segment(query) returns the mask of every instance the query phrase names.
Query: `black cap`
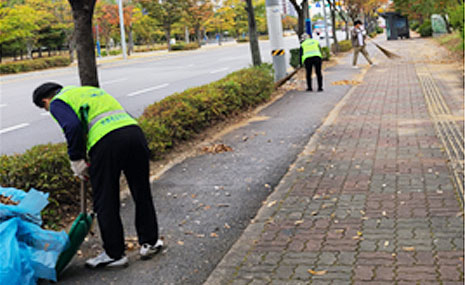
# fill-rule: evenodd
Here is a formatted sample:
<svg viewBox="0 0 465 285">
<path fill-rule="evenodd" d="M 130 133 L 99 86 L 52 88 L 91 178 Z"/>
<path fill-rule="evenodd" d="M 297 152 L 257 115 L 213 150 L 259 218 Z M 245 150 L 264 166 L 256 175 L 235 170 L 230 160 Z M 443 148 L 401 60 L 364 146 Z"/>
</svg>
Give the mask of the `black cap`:
<svg viewBox="0 0 465 285">
<path fill-rule="evenodd" d="M 41 85 L 34 90 L 33 95 L 33 100 L 34 104 L 41 108 L 45 107 L 44 106 L 42 100 L 44 98 L 49 98 L 56 94 L 52 94 L 52 92 L 59 90 L 63 88 L 63 86 L 59 84 L 51 82 L 48 82 Z"/>
</svg>

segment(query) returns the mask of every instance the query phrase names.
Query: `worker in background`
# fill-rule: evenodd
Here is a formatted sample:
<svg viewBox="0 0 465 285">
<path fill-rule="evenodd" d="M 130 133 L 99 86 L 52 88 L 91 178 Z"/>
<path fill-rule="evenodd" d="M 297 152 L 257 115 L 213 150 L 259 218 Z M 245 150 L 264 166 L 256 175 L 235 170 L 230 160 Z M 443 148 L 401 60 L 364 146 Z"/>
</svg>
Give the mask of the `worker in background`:
<svg viewBox="0 0 465 285">
<path fill-rule="evenodd" d="M 363 26 L 361 21 L 360 20 L 356 20 L 355 22 L 354 20 L 354 27 L 351 32 L 351 37 L 352 45 L 354 50 L 353 61 L 353 67 L 357 69 L 357 65 L 358 54 L 361 52 L 369 63 L 371 65 L 373 65 L 373 63 L 369 56 L 368 52 L 366 50 L 366 42 L 365 44 L 366 36 L 366 31 Z"/>
<path fill-rule="evenodd" d="M 39 108 L 43 108 L 51 113 L 63 130 L 68 144 L 68 154 L 71 161 L 71 167 L 75 175 L 82 179 L 90 179 L 93 192 L 93 204 L 100 229 L 104 252 L 99 255 L 86 261 L 86 266 L 93 268 L 100 267 L 116 267 L 128 265 L 128 259 L 125 255 L 125 248 L 123 228 L 119 211 L 120 207 L 120 176 L 122 171 L 125 175 L 135 204 L 135 224 L 141 249 L 140 254 L 142 258 L 147 258 L 160 251 L 163 246 L 163 242 L 159 237 L 157 219 L 150 188 L 149 175 L 149 151 L 145 137 L 136 120 L 131 117 L 114 98 L 102 89 L 88 86 L 82 87 L 71 86 L 63 87 L 59 84 L 48 82 L 37 87 L 33 93 L 33 101 Z M 87 160 L 87 155 L 90 159 L 90 166 Z"/>
<path fill-rule="evenodd" d="M 312 66 L 314 66 L 317 78 L 318 88 L 318 92 L 323 91 L 322 81 L 323 81 L 321 69 L 322 65 L 322 59 L 321 48 L 318 41 L 312 38 L 308 34 L 304 33 L 302 36 L 301 41 L 300 53 L 301 57 L 301 64 L 305 66 L 306 72 L 307 87 L 307 91 L 313 91 L 312 86 Z"/>
</svg>

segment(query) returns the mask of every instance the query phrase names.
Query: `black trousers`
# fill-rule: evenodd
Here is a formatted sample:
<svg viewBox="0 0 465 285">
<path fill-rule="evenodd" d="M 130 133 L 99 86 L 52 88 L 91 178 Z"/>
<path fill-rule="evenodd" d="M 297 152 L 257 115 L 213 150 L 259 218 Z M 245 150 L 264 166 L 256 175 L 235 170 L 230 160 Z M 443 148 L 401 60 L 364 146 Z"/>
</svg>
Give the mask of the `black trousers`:
<svg viewBox="0 0 465 285">
<path fill-rule="evenodd" d="M 123 226 L 120 215 L 120 177 L 122 171 L 125 175 L 135 204 L 135 223 L 139 244 L 148 243 L 154 245 L 158 238 L 158 227 L 156 214 L 151 193 L 149 177 L 149 151 L 146 140 L 142 131 L 138 126 L 133 125 L 114 130 L 103 137 L 90 151 L 90 166 L 89 170 L 91 183 L 93 191 L 94 211 L 96 213 L 104 248 L 107 254 L 112 258 L 118 259 L 123 256 L 125 247 Z"/>
<path fill-rule="evenodd" d="M 305 59 L 304 63 L 306 71 L 307 89 L 310 90 L 312 89 L 312 66 L 315 66 L 315 70 L 317 78 L 318 88 L 318 89 L 322 89 L 322 71 L 321 73 L 322 60 L 320 57 L 316 56 Z"/>
</svg>

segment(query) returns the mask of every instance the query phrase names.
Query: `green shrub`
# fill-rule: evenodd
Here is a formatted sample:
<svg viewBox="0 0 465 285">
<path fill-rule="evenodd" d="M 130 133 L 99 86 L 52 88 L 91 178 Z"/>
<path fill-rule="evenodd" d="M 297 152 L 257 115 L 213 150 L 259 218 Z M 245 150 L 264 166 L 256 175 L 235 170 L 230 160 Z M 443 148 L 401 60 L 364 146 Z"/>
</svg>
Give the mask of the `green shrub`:
<svg viewBox="0 0 465 285">
<path fill-rule="evenodd" d="M 413 21 L 410 21 L 409 26 L 411 30 L 416 31 L 417 31 L 420 25 L 419 21 L 415 20 L 411 20 Z"/>
<path fill-rule="evenodd" d="M 187 50 L 191 50 L 198 49 L 200 46 L 196 43 L 195 42 L 191 43 L 184 43 L 180 42 L 182 43 L 178 43 L 171 45 L 171 51 Z"/>
<path fill-rule="evenodd" d="M 165 50 L 167 49 L 167 45 L 166 44 L 162 45 L 158 44 L 157 45 L 143 46 L 135 46 L 134 48 L 134 52 L 147 52 L 152 51 Z"/>
<path fill-rule="evenodd" d="M 141 126 L 147 138 L 152 157 L 156 159 L 162 157 L 164 153 L 176 143 L 190 138 L 195 134 L 218 121 L 223 119 L 239 111 L 256 105 L 268 99 L 273 89 L 273 77 L 271 65 L 264 65 L 259 67 L 253 67 L 234 72 L 220 80 L 206 85 L 189 89 L 181 93 L 174 94 L 147 107 L 139 120 Z"/>
<path fill-rule="evenodd" d="M 377 25 L 375 30 L 377 34 L 381 34 L 384 33 L 384 29 L 378 26 Z"/>
<path fill-rule="evenodd" d="M 327 61 L 329 60 L 331 56 L 330 51 L 328 47 L 322 47 L 321 50 L 322 55 L 322 59 L 323 61 Z"/>
<path fill-rule="evenodd" d="M 0 64 L 0 74 L 6 74 L 24 72 L 39 70 L 54 67 L 62 67 L 67 66 L 71 63 L 69 57 L 65 56 L 57 56 L 55 57 L 41 58 L 29 60 L 10 62 Z"/>
<path fill-rule="evenodd" d="M 425 20 L 423 24 L 419 26 L 419 30 L 418 32 L 420 33 L 421 37 L 428 37 L 432 36 L 432 28 L 431 21 L 429 20 Z"/>
<path fill-rule="evenodd" d="M 454 7 L 449 8 L 447 11 L 449 15 L 451 25 L 454 29 L 459 31 L 462 38 L 463 40 L 464 36 L 464 5 L 463 3 L 460 5 L 458 5 Z M 463 47 L 463 43 L 462 41 L 462 45 Z"/>
<path fill-rule="evenodd" d="M 60 218 L 59 209 L 62 204 L 70 206 L 71 205 L 79 206 L 79 201 L 76 197 L 79 193 L 79 186 L 77 178 L 73 176 L 66 150 L 66 145 L 62 143 L 60 144 L 54 144 L 38 145 L 31 148 L 22 154 L 17 154 L 8 156 L 4 155 L 0 156 L 0 185 L 4 187 L 13 187 L 28 191 L 31 187 L 50 194 L 49 198 L 50 204 L 46 207 L 43 219 L 50 227 L 54 228 Z"/>
<path fill-rule="evenodd" d="M 269 35 L 261 35 L 263 36 L 259 36 L 259 40 L 269 40 Z"/>
<path fill-rule="evenodd" d="M 110 50 L 109 55 L 108 52 L 105 50 L 101 51 L 101 56 L 115 56 L 123 53 L 122 52 L 120 49 L 113 49 L 115 50 Z"/>
<path fill-rule="evenodd" d="M 244 39 L 242 36 L 241 38 L 237 38 L 236 41 L 238 43 L 242 43 L 249 42 L 249 38 L 248 37 L 244 37 Z"/>
<path fill-rule="evenodd" d="M 290 56 L 291 54 L 290 61 L 290 65 L 294 68 L 296 68 L 300 66 L 301 62 L 300 52 L 300 48 L 293 48 L 295 49 L 290 49 Z"/>
<path fill-rule="evenodd" d="M 352 49 L 352 44 L 350 40 L 343 40 L 338 42 L 339 46 L 339 52 L 344 52 L 348 51 Z"/>
<path fill-rule="evenodd" d="M 375 38 L 377 36 L 377 32 L 375 31 L 373 32 L 368 34 L 369 37 L 371 38 Z"/>
</svg>

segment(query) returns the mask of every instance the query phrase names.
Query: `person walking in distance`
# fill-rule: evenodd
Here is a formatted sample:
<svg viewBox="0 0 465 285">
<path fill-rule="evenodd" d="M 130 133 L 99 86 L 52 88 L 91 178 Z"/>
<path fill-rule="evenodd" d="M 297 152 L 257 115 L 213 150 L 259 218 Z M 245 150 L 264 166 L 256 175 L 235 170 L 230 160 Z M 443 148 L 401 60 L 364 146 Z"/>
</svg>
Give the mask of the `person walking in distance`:
<svg viewBox="0 0 465 285">
<path fill-rule="evenodd" d="M 162 249 L 164 243 L 159 237 L 157 219 L 150 188 L 149 173 L 149 151 L 145 137 L 136 120 L 131 117 L 123 108 L 118 101 L 102 89 L 89 86 L 80 87 L 72 86 L 64 87 L 56 83 L 49 82 L 41 85 L 33 91 L 33 104 L 50 112 L 53 117 L 61 127 L 65 135 L 68 147 L 68 155 L 71 161 L 71 168 L 76 176 L 85 180 L 90 179 L 93 192 L 94 211 L 97 215 L 104 251 L 99 255 L 86 261 L 86 266 L 93 268 L 126 266 L 129 262 L 124 252 L 125 248 L 123 227 L 119 211 L 120 207 L 120 187 L 119 183 L 121 172 L 125 174 L 135 205 L 135 224 L 139 242 L 141 246 L 140 252 L 141 258 L 148 258 Z M 88 155 L 90 164 L 85 160 Z"/>
<path fill-rule="evenodd" d="M 354 27 L 351 32 L 351 37 L 352 45 L 354 50 L 353 61 L 353 67 L 356 68 L 358 67 L 356 66 L 359 53 L 362 53 L 371 66 L 373 63 L 369 56 L 368 52 L 366 50 L 366 45 L 365 41 L 366 37 L 366 30 L 363 28 L 362 23 L 360 20 L 356 20 L 355 22 L 354 20 Z"/>
<path fill-rule="evenodd" d="M 308 36 L 308 34 L 303 34 L 301 44 L 300 50 L 301 60 L 301 64 L 305 66 L 306 74 L 307 87 L 307 91 L 313 91 L 312 86 L 312 68 L 314 65 L 317 78 L 318 88 L 318 92 L 323 91 L 322 84 L 323 79 L 321 69 L 322 63 L 322 59 L 321 48 L 318 41 Z"/>
</svg>

